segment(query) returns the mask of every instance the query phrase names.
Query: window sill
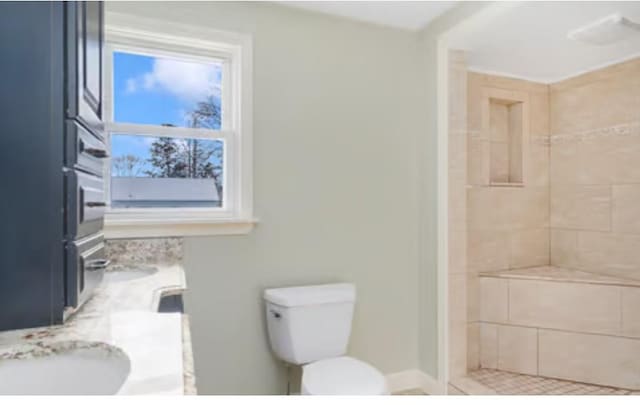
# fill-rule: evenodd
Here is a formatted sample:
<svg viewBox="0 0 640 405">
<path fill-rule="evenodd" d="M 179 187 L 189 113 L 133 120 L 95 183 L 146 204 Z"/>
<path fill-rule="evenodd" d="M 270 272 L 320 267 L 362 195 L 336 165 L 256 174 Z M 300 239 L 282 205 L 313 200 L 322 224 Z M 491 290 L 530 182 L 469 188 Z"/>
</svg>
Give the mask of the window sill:
<svg viewBox="0 0 640 405">
<path fill-rule="evenodd" d="M 250 233 L 258 221 L 254 219 L 234 218 L 209 218 L 186 216 L 167 218 L 161 218 L 142 215 L 138 217 L 124 216 L 115 213 L 107 213 L 105 217 L 104 230 L 105 238 L 110 239 L 141 238 L 195 236 L 230 235 L 241 235 Z"/>
</svg>

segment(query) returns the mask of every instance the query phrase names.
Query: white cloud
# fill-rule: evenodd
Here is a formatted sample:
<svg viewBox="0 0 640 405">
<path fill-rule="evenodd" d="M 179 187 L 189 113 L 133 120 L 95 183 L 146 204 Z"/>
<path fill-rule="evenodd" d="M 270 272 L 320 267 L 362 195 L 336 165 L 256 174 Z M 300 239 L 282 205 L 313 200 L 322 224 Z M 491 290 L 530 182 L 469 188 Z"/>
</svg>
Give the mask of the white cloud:
<svg viewBox="0 0 640 405">
<path fill-rule="evenodd" d="M 126 82 L 126 93 L 132 93 L 136 92 L 138 87 L 137 85 L 137 81 L 133 78 L 129 78 Z"/>
<path fill-rule="evenodd" d="M 145 90 L 149 91 L 154 90 L 166 91 L 186 101 L 191 102 L 199 101 L 210 95 L 219 95 L 220 91 L 220 85 L 219 81 L 220 67 L 217 65 L 187 62 L 158 58 L 154 60 L 153 66 L 151 71 L 135 78 L 131 78 L 126 81 L 126 89 L 127 93 L 133 93 L 141 90 Z"/>
</svg>

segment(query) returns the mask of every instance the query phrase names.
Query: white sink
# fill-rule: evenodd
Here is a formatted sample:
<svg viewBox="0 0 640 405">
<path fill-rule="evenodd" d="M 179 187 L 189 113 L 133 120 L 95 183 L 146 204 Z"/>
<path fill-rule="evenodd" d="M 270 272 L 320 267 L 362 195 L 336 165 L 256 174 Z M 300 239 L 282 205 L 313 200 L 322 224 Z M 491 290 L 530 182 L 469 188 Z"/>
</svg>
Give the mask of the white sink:
<svg viewBox="0 0 640 405">
<path fill-rule="evenodd" d="M 105 273 L 105 279 L 112 282 L 120 282 L 133 280 L 149 276 L 154 274 L 158 271 L 157 268 L 149 266 L 143 266 L 129 267 L 123 266 Z"/>
<path fill-rule="evenodd" d="M 102 343 L 74 341 L 67 341 L 51 344 L 29 344 L 0 351 L 0 395 L 110 395 L 118 393 L 130 372 L 130 363 L 126 354 L 119 348 Z"/>
</svg>

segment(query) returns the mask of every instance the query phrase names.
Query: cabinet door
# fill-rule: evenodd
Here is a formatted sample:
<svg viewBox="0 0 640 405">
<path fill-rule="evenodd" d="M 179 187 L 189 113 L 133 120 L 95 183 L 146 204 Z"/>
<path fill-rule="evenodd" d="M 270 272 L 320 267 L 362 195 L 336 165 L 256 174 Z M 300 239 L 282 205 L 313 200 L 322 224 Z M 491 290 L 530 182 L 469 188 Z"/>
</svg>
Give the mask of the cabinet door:
<svg viewBox="0 0 640 405">
<path fill-rule="evenodd" d="M 78 119 L 99 135 L 102 133 L 103 109 L 102 67 L 104 40 L 104 7 L 103 2 L 85 1 L 76 3 L 68 2 L 68 19 L 69 23 L 68 36 L 68 47 L 69 57 L 68 61 L 69 89 L 70 95 L 68 113 L 70 117 Z"/>
</svg>

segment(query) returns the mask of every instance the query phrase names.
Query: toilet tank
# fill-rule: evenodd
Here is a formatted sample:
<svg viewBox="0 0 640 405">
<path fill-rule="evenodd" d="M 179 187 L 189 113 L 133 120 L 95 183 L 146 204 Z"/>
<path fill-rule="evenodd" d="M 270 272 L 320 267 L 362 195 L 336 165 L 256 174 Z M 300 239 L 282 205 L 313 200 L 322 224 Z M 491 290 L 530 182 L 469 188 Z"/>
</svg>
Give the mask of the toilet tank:
<svg viewBox="0 0 640 405">
<path fill-rule="evenodd" d="M 354 284 L 343 283 L 320 285 L 267 289 L 264 293 L 269 340 L 274 353 L 281 359 L 289 363 L 300 365 L 323 359 L 345 355 L 349 339 L 356 295 Z"/>
</svg>

